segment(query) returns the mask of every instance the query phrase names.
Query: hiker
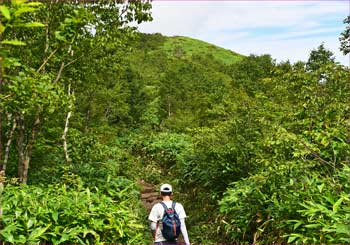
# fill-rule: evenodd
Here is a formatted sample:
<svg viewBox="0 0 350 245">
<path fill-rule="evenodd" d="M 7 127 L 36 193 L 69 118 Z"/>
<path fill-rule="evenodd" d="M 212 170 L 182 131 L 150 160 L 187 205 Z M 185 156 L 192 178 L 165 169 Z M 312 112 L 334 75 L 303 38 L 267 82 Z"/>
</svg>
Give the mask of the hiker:
<svg viewBox="0 0 350 245">
<path fill-rule="evenodd" d="M 168 184 L 163 184 L 160 188 L 160 193 L 163 201 L 154 205 L 150 213 L 148 218 L 151 223 L 150 225 L 155 245 L 167 245 L 178 244 L 177 239 L 180 233 L 182 233 L 184 240 L 185 244 L 188 245 L 190 244 L 187 231 L 185 222 L 186 214 L 182 204 L 172 201 L 173 193 L 172 186 Z"/>
</svg>

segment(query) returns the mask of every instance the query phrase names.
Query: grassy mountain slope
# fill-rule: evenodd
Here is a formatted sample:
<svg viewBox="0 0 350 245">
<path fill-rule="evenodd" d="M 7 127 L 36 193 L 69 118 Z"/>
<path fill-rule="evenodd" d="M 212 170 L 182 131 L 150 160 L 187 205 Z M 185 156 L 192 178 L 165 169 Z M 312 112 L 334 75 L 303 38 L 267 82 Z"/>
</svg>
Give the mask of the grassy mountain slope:
<svg viewBox="0 0 350 245">
<path fill-rule="evenodd" d="M 200 40 L 187 37 L 179 36 L 170 37 L 164 36 L 158 33 L 154 34 L 149 34 L 139 33 L 135 39 L 131 42 L 132 51 L 131 53 L 127 53 L 125 57 L 129 66 L 132 70 L 137 71 L 142 78 L 150 81 L 151 80 L 158 79 L 168 73 L 169 69 L 174 70 L 174 67 L 178 67 L 182 64 L 186 64 L 190 67 L 194 65 L 202 67 L 199 69 L 204 71 L 195 71 L 201 73 L 208 71 L 215 73 L 221 73 L 221 75 L 227 76 L 227 67 L 242 60 L 245 56 Z"/>
<path fill-rule="evenodd" d="M 220 61 L 226 64 L 232 64 L 242 59 L 243 56 L 230 50 L 225 49 L 203 41 L 187 37 L 179 36 L 172 37 L 167 37 L 165 43 L 163 44 L 163 48 L 168 54 L 177 56 L 182 54 L 187 57 L 194 55 L 212 55 L 218 61 Z"/>
</svg>

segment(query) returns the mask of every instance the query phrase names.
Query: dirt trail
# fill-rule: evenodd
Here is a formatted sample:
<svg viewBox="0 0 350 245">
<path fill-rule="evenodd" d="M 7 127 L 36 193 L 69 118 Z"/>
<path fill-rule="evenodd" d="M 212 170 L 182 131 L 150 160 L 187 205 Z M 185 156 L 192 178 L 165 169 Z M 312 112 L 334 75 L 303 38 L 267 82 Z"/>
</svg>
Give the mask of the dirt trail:
<svg viewBox="0 0 350 245">
<path fill-rule="evenodd" d="M 160 193 L 155 190 L 155 186 L 151 184 L 144 181 L 145 180 L 140 180 L 139 183 L 142 187 L 141 192 L 141 199 L 144 205 L 147 209 L 149 211 L 150 211 L 153 205 L 161 201 Z"/>
</svg>

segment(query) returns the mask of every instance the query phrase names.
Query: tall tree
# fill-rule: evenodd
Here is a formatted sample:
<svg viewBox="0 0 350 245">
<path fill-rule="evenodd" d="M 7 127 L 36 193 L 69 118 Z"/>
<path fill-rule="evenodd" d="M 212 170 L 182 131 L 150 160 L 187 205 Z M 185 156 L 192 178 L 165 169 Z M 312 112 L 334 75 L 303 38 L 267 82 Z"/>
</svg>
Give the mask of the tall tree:
<svg viewBox="0 0 350 245">
<path fill-rule="evenodd" d="M 340 39 L 339 37 L 340 45 L 340 50 L 344 53 L 342 54 L 346 55 L 350 53 L 350 15 L 344 19 L 344 24 L 346 24 L 346 28 L 345 29 L 341 34 Z"/>
<path fill-rule="evenodd" d="M 333 53 L 330 50 L 326 49 L 324 43 L 322 43 L 317 49 L 313 49 L 310 53 L 308 60 L 306 64 L 306 70 L 309 71 L 315 71 L 319 70 L 321 66 L 326 64 L 329 63 L 334 63 L 335 58 Z"/>
</svg>

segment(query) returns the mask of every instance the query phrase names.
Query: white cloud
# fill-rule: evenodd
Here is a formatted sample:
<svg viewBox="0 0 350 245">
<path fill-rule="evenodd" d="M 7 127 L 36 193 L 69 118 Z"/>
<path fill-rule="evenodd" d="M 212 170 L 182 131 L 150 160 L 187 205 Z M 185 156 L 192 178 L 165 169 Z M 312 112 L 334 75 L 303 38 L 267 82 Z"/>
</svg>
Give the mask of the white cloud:
<svg viewBox="0 0 350 245">
<path fill-rule="evenodd" d="M 316 48 L 321 42 L 325 42 L 326 46 L 337 55 L 337 59 L 344 64 L 349 64 L 348 57 L 341 57 L 338 50 L 339 44 L 338 38 L 341 31 L 346 27 L 341 23 L 349 12 L 348 3 L 343 1 L 296 2 L 288 1 L 265 1 L 259 2 L 243 1 L 153 1 L 153 22 L 140 24 L 140 31 L 150 33 L 159 32 L 165 35 L 183 35 L 207 41 L 242 54 L 257 53 L 268 53 L 279 60 L 288 58 L 292 61 L 305 60 L 312 48 Z"/>
</svg>

